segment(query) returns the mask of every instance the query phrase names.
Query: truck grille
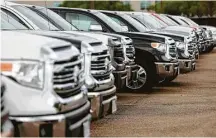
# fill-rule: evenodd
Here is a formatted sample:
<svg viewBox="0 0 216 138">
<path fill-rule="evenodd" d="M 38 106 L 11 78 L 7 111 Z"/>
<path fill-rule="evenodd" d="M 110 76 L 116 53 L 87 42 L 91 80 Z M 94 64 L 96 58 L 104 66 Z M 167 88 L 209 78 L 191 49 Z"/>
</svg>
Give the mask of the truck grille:
<svg viewBox="0 0 216 138">
<path fill-rule="evenodd" d="M 117 58 L 115 57 L 119 58 L 123 58 L 124 60 L 124 51 L 122 46 L 115 46 L 114 49 L 114 58 Z"/>
<path fill-rule="evenodd" d="M 81 87 L 84 83 L 83 72 L 84 74 L 83 63 L 83 55 L 79 55 L 71 58 L 71 59 L 59 61 L 55 61 L 54 63 L 53 82 L 53 86 L 54 90 L 59 96 L 63 98 L 67 98 L 71 96 L 75 95 L 81 92 Z"/>
<path fill-rule="evenodd" d="M 126 48 L 126 55 L 130 60 L 134 60 L 135 58 L 135 49 L 133 45 L 132 44 L 128 44 Z"/>
<path fill-rule="evenodd" d="M 94 78 L 99 81 L 108 79 L 110 78 L 111 70 L 110 66 L 111 62 L 110 56 L 108 50 L 104 50 L 104 51 L 96 53 L 92 53 L 91 68 L 91 72 L 93 73 L 91 73 Z"/>
<path fill-rule="evenodd" d="M 177 58 L 177 49 L 175 43 L 170 43 L 169 46 L 169 53 L 172 58 Z"/>
<path fill-rule="evenodd" d="M 190 43 L 187 44 L 188 48 L 188 53 L 191 55 L 195 54 L 194 53 L 195 47 L 194 49 L 194 44 L 190 42 Z"/>
</svg>

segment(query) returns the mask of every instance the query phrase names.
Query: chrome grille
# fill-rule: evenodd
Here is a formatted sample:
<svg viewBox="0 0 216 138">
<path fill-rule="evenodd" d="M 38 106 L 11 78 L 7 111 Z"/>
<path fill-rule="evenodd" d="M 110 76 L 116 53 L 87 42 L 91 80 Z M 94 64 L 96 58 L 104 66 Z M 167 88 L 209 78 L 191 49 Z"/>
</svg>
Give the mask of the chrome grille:
<svg viewBox="0 0 216 138">
<path fill-rule="evenodd" d="M 194 49 L 194 44 L 191 42 L 187 44 L 188 48 L 188 53 L 191 55 L 195 54 L 194 53 L 195 47 Z"/>
<path fill-rule="evenodd" d="M 110 78 L 111 70 L 110 66 L 111 62 L 110 56 L 108 50 L 103 50 L 105 51 L 94 53 L 92 53 L 91 68 L 91 73 L 94 78 L 99 81 L 108 79 Z"/>
<path fill-rule="evenodd" d="M 135 58 L 135 49 L 133 45 L 131 44 L 127 44 L 126 47 L 126 55 L 130 60 L 134 60 Z"/>
<path fill-rule="evenodd" d="M 177 51 L 176 44 L 174 43 L 170 43 L 169 46 L 169 53 L 172 58 L 177 58 Z"/>
<path fill-rule="evenodd" d="M 61 97 L 63 98 L 67 98 L 71 96 L 75 95 L 81 92 L 81 87 L 84 83 L 83 72 L 84 74 L 83 61 L 84 63 L 83 56 L 84 55 L 76 55 L 78 56 L 73 56 L 73 57 L 67 60 L 55 61 L 54 63 L 53 82 L 53 88 L 56 93 Z"/>
<path fill-rule="evenodd" d="M 116 45 L 114 48 L 114 58 L 123 58 L 124 60 L 124 51 L 122 46 L 120 45 Z"/>
</svg>

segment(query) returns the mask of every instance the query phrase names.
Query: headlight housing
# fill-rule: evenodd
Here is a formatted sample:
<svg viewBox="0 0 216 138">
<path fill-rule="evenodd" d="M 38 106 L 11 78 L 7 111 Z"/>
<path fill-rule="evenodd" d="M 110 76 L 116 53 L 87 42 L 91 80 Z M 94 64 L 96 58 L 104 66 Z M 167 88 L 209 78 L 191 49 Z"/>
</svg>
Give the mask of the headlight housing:
<svg viewBox="0 0 216 138">
<path fill-rule="evenodd" d="M 186 44 L 182 42 L 176 42 L 176 47 L 181 50 L 185 50 L 186 46 Z"/>
<path fill-rule="evenodd" d="M 167 49 L 167 48 L 166 44 L 160 43 L 151 43 L 151 47 L 152 47 L 163 53 L 166 53 Z"/>
<path fill-rule="evenodd" d="M 38 88 L 36 89 L 41 89 L 44 87 L 45 63 L 39 61 L 27 60 L 13 60 L 7 61 L 3 60 L 2 62 L 1 60 L 1 73 L 7 76 L 9 76 L 16 80 L 16 81 L 22 85 L 29 87 Z"/>
</svg>

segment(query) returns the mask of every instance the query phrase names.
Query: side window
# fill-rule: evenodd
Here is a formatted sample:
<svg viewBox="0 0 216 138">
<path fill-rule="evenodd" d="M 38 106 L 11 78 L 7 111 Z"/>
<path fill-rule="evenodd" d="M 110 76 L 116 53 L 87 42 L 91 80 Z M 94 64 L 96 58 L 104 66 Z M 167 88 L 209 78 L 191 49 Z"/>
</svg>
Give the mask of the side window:
<svg viewBox="0 0 216 138">
<path fill-rule="evenodd" d="M 25 26 L 27 28 L 29 28 L 26 24 L 15 15 L 9 11 L 2 8 L 1 9 L 2 11 L 7 14 L 18 22 Z"/>
<path fill-rule="evenodd" d="M 118 18 L 113 16 L 109 16 L 110 18 L 121 26 L 123 30 L 128 31 L 132 31 L 132 29 Z"/>
<path fill-rule="evenodd" d="M 90 26 L 93 25 L 99 25 L 100 27 L 100 24 L 94 19 L 86 15 L 77 13 L 68 13 L 64 14 L 66 15 L 66 20 L 78 28 L 79 30 L 90 31 Z"/>
</svg>

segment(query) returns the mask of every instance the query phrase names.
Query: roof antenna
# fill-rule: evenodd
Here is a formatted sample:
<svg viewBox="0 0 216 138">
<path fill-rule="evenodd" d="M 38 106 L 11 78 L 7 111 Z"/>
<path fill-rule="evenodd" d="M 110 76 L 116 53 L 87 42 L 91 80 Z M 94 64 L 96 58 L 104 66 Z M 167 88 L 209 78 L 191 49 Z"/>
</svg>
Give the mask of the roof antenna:
<svg viewBox="0 0 216 138">
<path fill-rule="evenodd" d="M 46 13 L 48 17 L 47 5 L 46 0 L 43 2 L 45 2 L 46 12 Z M 52 30 L 50 28 L 50 24 L 48 19 L 48 22 L 49 30 Z"/>
</svg>

